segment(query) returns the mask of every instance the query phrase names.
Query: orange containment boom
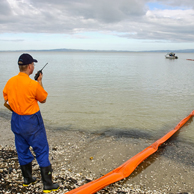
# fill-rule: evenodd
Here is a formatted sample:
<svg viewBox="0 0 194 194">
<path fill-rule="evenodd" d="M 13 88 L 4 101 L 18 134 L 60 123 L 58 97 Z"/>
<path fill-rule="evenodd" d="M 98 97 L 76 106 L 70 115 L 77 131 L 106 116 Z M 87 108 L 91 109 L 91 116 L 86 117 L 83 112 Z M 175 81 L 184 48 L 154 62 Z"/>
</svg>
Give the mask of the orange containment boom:
<svg viewBox="0 0 194 194">
<path fill-rule="evenodd" d="M 159 146 L 169 139 L 172 135 L 178 131 L 193 115 L 194 117 L 194 111 L 192 111 L 190 115 L 183 119 L 176 127 L 154 143 L 133 157 L 117 168 L 100 178 L 90 182 L 84 185 L 66 193 L 67 194 L 91 194 L 95 193 L 108 185 L 118 181 L 129 176 L 135 169 L 138 165 L 148 157 L 157 151 Z"/>
</svg>

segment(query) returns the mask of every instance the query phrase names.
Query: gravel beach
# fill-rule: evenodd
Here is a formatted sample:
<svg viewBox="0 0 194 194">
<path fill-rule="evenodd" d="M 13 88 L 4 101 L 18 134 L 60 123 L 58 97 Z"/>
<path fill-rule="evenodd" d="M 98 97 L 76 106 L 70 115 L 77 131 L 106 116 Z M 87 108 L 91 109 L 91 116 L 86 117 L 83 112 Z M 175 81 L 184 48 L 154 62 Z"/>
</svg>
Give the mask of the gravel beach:
<svg viewBox="0 0 194 194">
<path fill-rule="evenodd" d="M 119 136 L 112 133 L 98 132 L 100 133 L 89 133 L 78 130 L 49 129 L 49 127 L 46 127 L 50 150 L 50 160 L 54 169 L 53 174 L 53 180 L 60 184 L 60 190 L 52 193 L 65 193 L 84 184 L 102 176 L 116 168 L 151 144 L 156 141 L 151 138 L 147 138 L 142 136 L 133 137 Z M 119 194 L 130 193 L 142 193 L 146 194 L 169 193 L 194 193 L 194 152 L 192 143 L 177 142 L 176 137 L 171 139 L 159 148 L 159 150 L 139 165 L 135 171 L 127 178 L 111 185 L 96 193 L 115 193 Z M 39 167 L 36 160 L 33 161 L 33 175 L 37 177 L 37 183 L 28 187 L 22 187 L 22 177 L 17 158 L 17 154 L 14 145 L 14 136 L 10 128 L 10 113 L 0 111 L 0 123 L 1 121 L 0 131 L 0 193 L 42 193 L 42 185 Z"/>
</svg>

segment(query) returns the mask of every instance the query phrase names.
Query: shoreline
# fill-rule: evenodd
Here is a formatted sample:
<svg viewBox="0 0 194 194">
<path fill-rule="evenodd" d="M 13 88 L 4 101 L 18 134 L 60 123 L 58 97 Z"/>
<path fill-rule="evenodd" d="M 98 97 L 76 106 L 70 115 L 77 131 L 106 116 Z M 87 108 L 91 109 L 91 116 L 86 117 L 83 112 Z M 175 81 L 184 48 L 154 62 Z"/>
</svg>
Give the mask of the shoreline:
<svg viewBox="0 0 194 194">
<path fill-rule="evenodd" d="M 46 129 L 50 150 L 50 158 L 53 168 L 53 180 L 59 183 L 62 188 L 57 192 L 52 193 L 65 193 L 70 190 L 100 177 L 116 168 L 154 142 L 153 140 L 138 138 L 117 138 L 113 136 L 107 136 L 99 134 L 93 134 L 80 131 L 75 131 Z M 194 167 L 193 163 L 194 159 L 194 151 L 192 150 L 193 146 L 183 142 L 176 142 L 176 138 L 172 138 L 161 146 L 157 152 L 141 163 L 131 175 L 127 178 L 111 185 L 96 193 L 133 193 L 183 193 L 193 193 L 194 188 L 193 184 L 194 176 Z M 5 175 L 9 181 L 18 173 L 17 185 L 13 186 L 10 186 L 10 189 L 21 189 L 22 178 L 18 175 L 21 174 L 16 158 L 14 143 L 14 136 L 10 128 L 10 117 L 8 113 L 4 115 L 0 114 L 1 127 L 0 128 L 0 138 L 1 152 L 12 153 L 14 158 L 10 158 L 9 163 L 13 160 L 16 167 L 17 167 L 15 175 L 13 172 L 5 174 Z M 38 179 L 38 183 L 25 189 L 25 193 L 32 193 L 36 191 L 36 193 L 42 193 L 42 184 L 38 165 L 35 159 L 33 162 L 33 173 Z M 0 160 L 1 170 L 6 163 L 5 160 Z"/>
</svg>

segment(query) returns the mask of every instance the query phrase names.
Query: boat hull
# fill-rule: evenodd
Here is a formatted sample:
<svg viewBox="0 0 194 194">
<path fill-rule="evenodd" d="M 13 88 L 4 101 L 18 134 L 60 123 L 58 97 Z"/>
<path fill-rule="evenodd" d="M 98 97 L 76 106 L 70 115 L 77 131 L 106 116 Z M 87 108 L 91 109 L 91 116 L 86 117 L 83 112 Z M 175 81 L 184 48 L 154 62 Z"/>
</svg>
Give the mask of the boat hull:
<svg viewBox="0 0 194 194">
<path fill-rule="evenodd" d="M 168 59 L 178 59 L 178 57 L 176 56 L 170 56 L 166 55 L 165 57 Z"/>
</svg>

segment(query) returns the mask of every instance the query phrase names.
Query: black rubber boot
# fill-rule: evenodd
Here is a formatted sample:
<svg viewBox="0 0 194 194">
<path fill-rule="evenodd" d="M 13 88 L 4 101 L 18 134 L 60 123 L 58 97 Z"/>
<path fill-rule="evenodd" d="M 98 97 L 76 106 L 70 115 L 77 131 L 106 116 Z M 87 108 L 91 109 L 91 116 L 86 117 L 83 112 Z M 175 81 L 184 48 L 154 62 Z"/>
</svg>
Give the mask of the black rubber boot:
<svg viewBox="0 0 194 194">
<path fill-rule="evenodd" d="M 41 173 L 43 184 L 43 191 L 44 193 L 48 193 L 52 191 L 57 191 L 59 189 L 59 185 L 58 184 L 54 184 L 52 181 L 52 170 L 51 165 L 46 167 L 41 167 L 40 170 L 41 168 Z"/>
<path fill-rule="evenodd" d="M 34 177 L 32 177 L 32 162 L 29 163 L 25 165 L 21 165 L 20 167 L 21 167 L 22 174 L 24 178 L 24 181 L 23 186 L 27 186 L 32 183 L 33 185 L 36 181 L 36 178 Z"/>
</svg>

